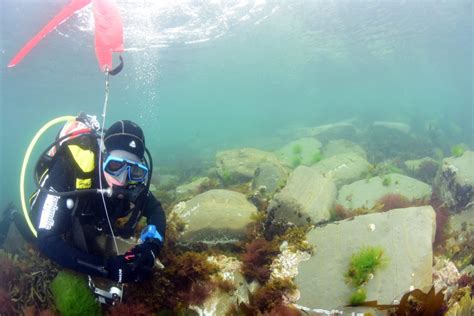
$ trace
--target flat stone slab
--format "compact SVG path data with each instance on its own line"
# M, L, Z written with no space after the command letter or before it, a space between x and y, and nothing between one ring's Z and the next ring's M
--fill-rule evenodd
M434 159L430 157L424 157L424 158L412 160L408 160L404 162L405 167L410 171L415 172L419 172L420 166L421 168L423 164L429 164L438 165L439 163Z
M272 162L278 164L280 163L278 159L274 153L264 151L253 148L243 148L239 149L229 150L218 152L216 155L216 171L225 184L243 183L251 180L254 176L255 170L257 169L258 165L264 162Z
M336 186L331 178L325 177L311 168L304 166L300 166L291 173L285 186L280 192L276 194L270 203L268 209L270 219L277 222L290 222L297 225L301 225L329 220L330 216L330 212L333 208L336 196Z
M312 169L324 175L333 179L337 186L349 183L362 178L369 170L371 164L357 153L345 153L343 154L338 154L322 160L313 166Z
M406 134L410 133L411 127L407 124L399 122L381 121L374 121L372 127L375 129L395 131Z
M440 170L436 176L434 183L435 190L439 194L441 199L445 202L448 207L455 211L460 211L473 205L474 201L474 151L466 151L461 157L451 157L443 159Z
M353 153L359 155L367 161L367 154L365 150L359 145L348 140L344 139L331 140L324 148L323 151L323 157L326 158L341 154Z
M429 184L432 184L440 165L440 163L434 159L430 157L424 157L424 158L413 160L408 160L404 162L405 167L408 171L409 175L413 176L415 178Z
M252 190L261 192L262 196L273 196L274 193L284 185L288 176L288 170L281 165L270 162L265 162L258 165L256 170L254 178L252 182Z
M185 200L191 198L195 195L200 193L202 190L202 188L206 187L210 182L210 178L206 177L201 177L189 183L178 186L175 190L177 200Z
M356 126L349 122L336 122L336 123L317 126L318 127L304 128L299 128L299 135L311 136L315 137L322 142L327 142L331 140L340 139L356 139L360 133L360 132Z
M338 193L337 203L343 206L347 209L372 209L376 204L379 199L388 194L398 194L403 196L409 200L418 200L429 199L431 196L431 186L421 181L399 174L392 173L382 176L378 176L367 179L357 181L348 185L342 186Z
M193 197L190 201L180 203L173 208L172 212L176 212L179 217L185 221L186 227L184 234L180 237L179 241L185 243L196 243L215 244L236 242L244 239L247 225L252 221L252 217L257 214L257 208L246 199L245 195L233 191L217 189L218 190L210 190Z
M429 289L432 284L432 247L435 231L435 213L431 206L424 206L400 209L396 209L383 213L376 213L356 217L352 219L332 223L325 226L316 228L307 234L308 241L315 247L315 253L310 260L301 262L299 266L299 273L296 277L295 281L301 294L297 304L312 308L337 309L347 304L354 289L345 283L345 277L352 255L364 247L380 247L384 249L384 255L387 260L386 266L375 271L374 276L366 285L367 293L367 301L377 300L379 304L390 304L395 299L399 299L403 293L410 290L411 286L425 290Z
M286 166L295 168L300 165L310 166L314 164L320 160L320 149L322 145L317 139L308 137L298 139L287 144L277 151L276 153L278 157L283 163Z

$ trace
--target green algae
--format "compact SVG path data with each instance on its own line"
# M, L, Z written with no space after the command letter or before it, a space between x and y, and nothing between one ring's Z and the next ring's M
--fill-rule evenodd
M96 315L102 315L101 308L87 284L86 280L73 274L62 271L60 271L51 284L51 289L54 299L56 307L63 316Z

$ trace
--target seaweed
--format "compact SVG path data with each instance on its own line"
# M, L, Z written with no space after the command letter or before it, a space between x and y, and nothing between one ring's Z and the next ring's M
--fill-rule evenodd
M435 237L433 245L434 250L438 253L441 253L445 250L446 242L449 236L448 231L449 233L449 212L444 203L434 192L431 197L430 204L435 211L436 217L436 228Z
M302 151L302 147L301 144L296 144L294 145L293 145L292 149L292 153L295 155L301 155Z
M255 293L249 296L249 304L241 303L231 311L232 315L238 314L251 315L301 315L299 311L285 305L285 298L296 290L296 285L291 280L285 279L273 279L264 286L259 288Z
M466 150L466 149L464 144L455 144L457 145L453 145L450 150L452 155L455 157L461 157L464 153Z
M419 289L415 289L404 294L401 299L399 304L380 304L376 301L369 301L360 303L359 306L371 307L380 310L388 310L387 315L392 316L442 316L447 309L444 303L444 295L442 291L435 293L435 289L433 285L427 294Z
M33 306L29 306L25 308L24 307L23 312L24 316L58 316L57 312L54 311L50 309L40 310L39 310Z
M277 305L269 311L262 314L262 316L298 316L303 314L299 311L299 310L289 306L283 305Z
M101 310L100 306L96 301L94 296L88 286L85 279L67 272L61 271L58 274L51 284L51 290L53 294L55 302L57 308L63 316L74 315L101 315Z
M138 303L130 304L123 303L109 309L107 313L108 316L121 316L125 315L130 316L146 316L151 315L153 314L152 310L142 303Z
M389 176L385 176L383 179L382 184L384 186L390 186L391 182L391 178Z
M348 270L345 275L346 283L350 284L355 290L351 295L349 299L350 305L353 306L361 305L365 301L367 297L366 289L364 287L373 276L376 270L386 264L387 260L384 255L383 249L379 247L365 247L358 252L352 255Z
M274 240L278 245L285 241L288 242L289 249L295 252L298 251L309 252L310 254L314 254L314 247L307 242L306 234L311 228L311 226L292 226L287 229L283 235L277 236Z
M421 163L419 167L415 174L415 177L424 182L432 185L438 169L439 167L438 163L434 161L428 160L426 160L422 162Z
M8 285L8 292L14 304L15 314L20 314L23 309L28 306L33 306L40 311L48 308L53 305L53 298L48 286L57 273L57 267L49 261L38 255L36 251L29 247L22 250L16 255L4 253L9 258L15 267L15 272L14 279Z
M317 151L312 155L311 160L311 164L315 164L322 160L323 157L320 151L319 150Z
M0 288L0 315L16 315L15 310L13 304L13 303L9 294L5 289Z
M472 297L472 292L468 291L463 292L463 296L459 297L457 301L451 306L449 308L445 314L443 315L448 316L453 316L472 315L474 306L474 297Z
M345 219L351 217L350 213L351 212L342 205L338 203L337 203L331 213L331 221L336 221Z
M231 281L222 279L222 277L218 277L216 281L215 282L216 287L222 291L227 293L231 293L236 291L236 288L235 284Z
M352 255L348 271L345 275L346 282L358 288L364 285L369 281L375 270L381 267L386 264L386 259L384 255L384 250L379 247L365 247L358 252Z
M367 297L367 293L365 288L361 287L356 290L356 291L352 293L349 300L351 306L356 306L361 304L365 301Z
M404 196L400 194L394 193L390 193L383 196L377 200L371 211L385 212L394 209L400 208L404 208L416 206L428 205L429 203L424 199L414 199L410 200Z
M436 294L434 286L426 294L418 289L408 292L402 296L399 304L395 310L390 313L391 316L425 315L442 316L446 309L446 307L444 304L444 295L441 291Z
M466 287L470 287L472 293L474 293L474 277L466 273L465 273L461 275L457 282L459 287L461 288Z
M294 169L295 168L302 164L302 157L300 156L293 156L291 161L291 165Z
M258 238L245 245L245 253L241 255L242 267L242 271L247 280L256 280L263 284L270 278L271 271L270 266L273 259L279 252L279 249L276 243L273 243L262 238Z
M401 194L397 194L393 193L395 194L387 194L380 198L376 203L377 208L381 211L383 212L394 209L400 208L404 208L408 207L412 205L408 199L402 195Z
M232 174L229 170L225 170L222 172L221 179L222 183L224 186L225 187L230 185L235 182L234 178Z
M2 251L1 253L0 251L0 288L4 288L2 289L7 290L9 289L9 284L16 278L18 274L18 270L15 266L14 262L11 256L8 256L8 254Z
M220 283L211 279L212 275L216 274L219 270L217 265L208 261L206 253L199 253L190 251L179 254L172 253L170 249L166 249L162 261L165 266L164 270L156 271L152 280L138 284L129 284L129 288L128 295L125 299L125 303L130 304L139 302L144 304L154 311L166 308L171 310L175 310L192 305L197 305L202 304L205 300Z

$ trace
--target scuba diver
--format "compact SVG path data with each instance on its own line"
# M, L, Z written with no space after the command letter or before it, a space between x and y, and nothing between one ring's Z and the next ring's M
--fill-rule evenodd
M114 122L103 136L103 153L101 149L100 128L96 118L81 113L76 119L65 124L54 143L45 150L38 161L35 172L35 179L38 189L30 199L30 215L35 219L36 238L25 222L25 217L10 204L7 208L0 223L0 247L7 234L9 225L13 221L26 240L33 241L41 253L61 266L85 274L107 278L118 283L137 282L145 280L151 277L156 258L164 244L166 224L165 214L161 204L149 190L152 170L151 156L145 146L145 139L142 129L136 124L127 120ZM140 236L139 243L124 254L107 255L99 240L105 236L129 238L133 235L142 216L146 217L147 223ZM145 152L149 158L145 160Z

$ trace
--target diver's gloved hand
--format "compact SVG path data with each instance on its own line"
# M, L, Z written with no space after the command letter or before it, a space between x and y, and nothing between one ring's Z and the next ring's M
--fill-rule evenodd
M133 268L132 262L123 255L119 255L111 258L107 260L106 268L108 272L108 278L116 282L121 283L126 283L136 281L138 280L138 276L136 271Z
M156 257L160 250L160 246L156 243L151 241L145 241L145 242L137 245L125 254L125 257L131 259L133 262L134 267L140 268L145 267L153 268Z

